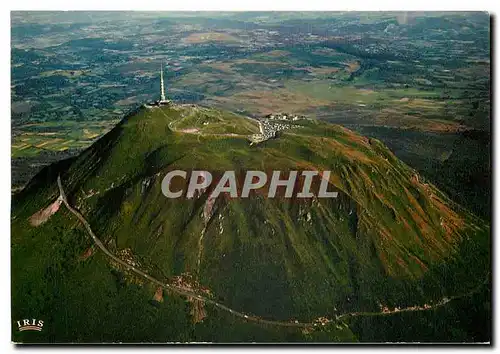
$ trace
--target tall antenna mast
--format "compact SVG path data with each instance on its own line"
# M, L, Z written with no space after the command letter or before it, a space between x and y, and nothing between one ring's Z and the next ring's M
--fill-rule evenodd
M160 101L164 101L166 100L165 95L164 87L163 70L163 65L161 62L161 73L160 71L161 77L161 92Z

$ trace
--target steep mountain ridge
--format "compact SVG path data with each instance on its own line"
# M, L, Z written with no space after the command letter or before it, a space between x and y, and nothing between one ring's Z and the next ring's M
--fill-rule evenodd
M13 276L18 284L23 279L54 276L51 272L60 272L69 276L81 265L73 262L91 244L81 227L68 211L59 211L39 227L30 226L28 218L59 198L56 177L61 176L69 201L83 214L104 243L115 252L129 248L153 276L167 280L187 272L212 293L215 298L228 306L257 316L287 320L297 319L301 321L353 311L377 311L381 306L402 307L438 301L461 288L471 289L483 281L488 269L463 269L461 274L450 275L447 265L462 257L460 247L465 240L488 238L489 226L454 203L430 183L426 183L415 171L400 161L378 140L362 137L343 127L315 121L295 122L299 127L279 132L277 137L255 145L249 145L248 136L259 132L258 122L228 112L188 105L173 105L150 109L142 108L122 120L117 126L78 157L47 167L13 200L12 257L34 266L27 269L19 265L13 265ZM247 199L233 199L222 195L214 201L209 198L210 189L194 199L167 199L161 191L161 182L168 170L209 170L215 175L226 170L238 171L305 170L331 171L330 186L339 192L339 197L332 199L269 199L257 194ZM33 293L49 291L50 284L34 282L30 285L14 284L14 292L27 291ZM16 312L44 308L34 300L16 304ZM454 278L480 278L460 285L442 282ZM62 236L70 230L78 235L72 241ZM61 261L51 258L54 248L58 250ZM51 262L57 263L59 270L53 269Z

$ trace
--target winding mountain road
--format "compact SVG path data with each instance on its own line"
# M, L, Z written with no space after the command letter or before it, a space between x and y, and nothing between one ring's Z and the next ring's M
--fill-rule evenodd
M128 270L160 286L182 295L194 298L203 302L211 304L236 316L244 319L248 321L271 325L287 327L298 327L307 328L315 325L315 323L297 323L281 321L266 320L247 315L232 309L220 303L209 298L173 285L165 283L151 276L137 268L132 266L111 253L94 233L91 228L90 225L80 212L71 206L68 201L61 182L60 176L59 175L57 181L60 193L60 198L68 210L77 217L86 229L94 242L109 258L123 266Z
M123 266L128 270L162 287L184 296L190 297L217 307L247 321L274 326L305 328L311 328L322 325L318 322L305 322L289 321L267 320L240 312L232 309L212 299L194 292L161 281L151 276L139 269L125 262L110 252L97 236L93 232L90 225L81 213L70 205L63 188L60 176L58 176L57 181L60 194L59 198L70 212L83 224L93 241L110 259ZM479 290L480 286L484 285L488 281L489 275L486 280L475 289L466 294L445 298L436 304L423 307L415 306L391 311L371 312L357 312L347 313L335 316L334 322L347 317L382 315L388 315L401 312L420 311L428 311L443 306L453 300L470 295Z

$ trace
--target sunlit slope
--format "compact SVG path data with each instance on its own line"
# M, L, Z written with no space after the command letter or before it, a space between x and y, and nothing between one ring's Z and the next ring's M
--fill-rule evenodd
M55 178L60 174L70 202L86 217L101 240L116 252L129 248L151 274L166 279L188 272L227 306L258 316L287 320L306 320L353 311L375 311L382 304L394 307L425 303L477 285L486 277L488 253L481 248L475 266L449 268L447 264L460 264L462 243L465 239L483 241L488 238L488 226L452 202L431 184L426 183L415 171L400 161L378 140L362 137L342 127L314 121L301 121L296 128L280 132L277 137L257 145L249 145L248 136L259 131L258 124L253 120L227 112L192 106L173 106L150 109L143 108L127 117L111 131L76 158L46 168L14 199L12 228L13 258L13 278L28 279L58 260L53 258L54 249L60 250L57 257L67 260L60 271L70 274L81 265L72 262L92 244L77 221L66 211L60 211L38 229L30 225L27 218L59 197ZM207 206L208 192L195 199L168 199L161 193L161 182L168 170L209 170L216 174L228 170L241 171L331 170L330 187L339 191L339 197L331 199L268 199L263 193L247 199L232 199L221 195L211 207ZM33 285L13 285L18 290L37 292L42 285L34 281ZM58 236L71 230L76 234L74 243ZM27 308L37 307L36 303L18 304ZM458 284L444 280L468 279ZM22 267L20 262L39 266Z

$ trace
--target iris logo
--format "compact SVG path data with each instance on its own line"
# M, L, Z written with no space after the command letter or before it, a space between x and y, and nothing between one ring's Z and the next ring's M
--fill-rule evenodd
M20 331L42 331L43 326L44 324L43 320L29 319L25 319L21 320L18 320L17 323L19 332Z

